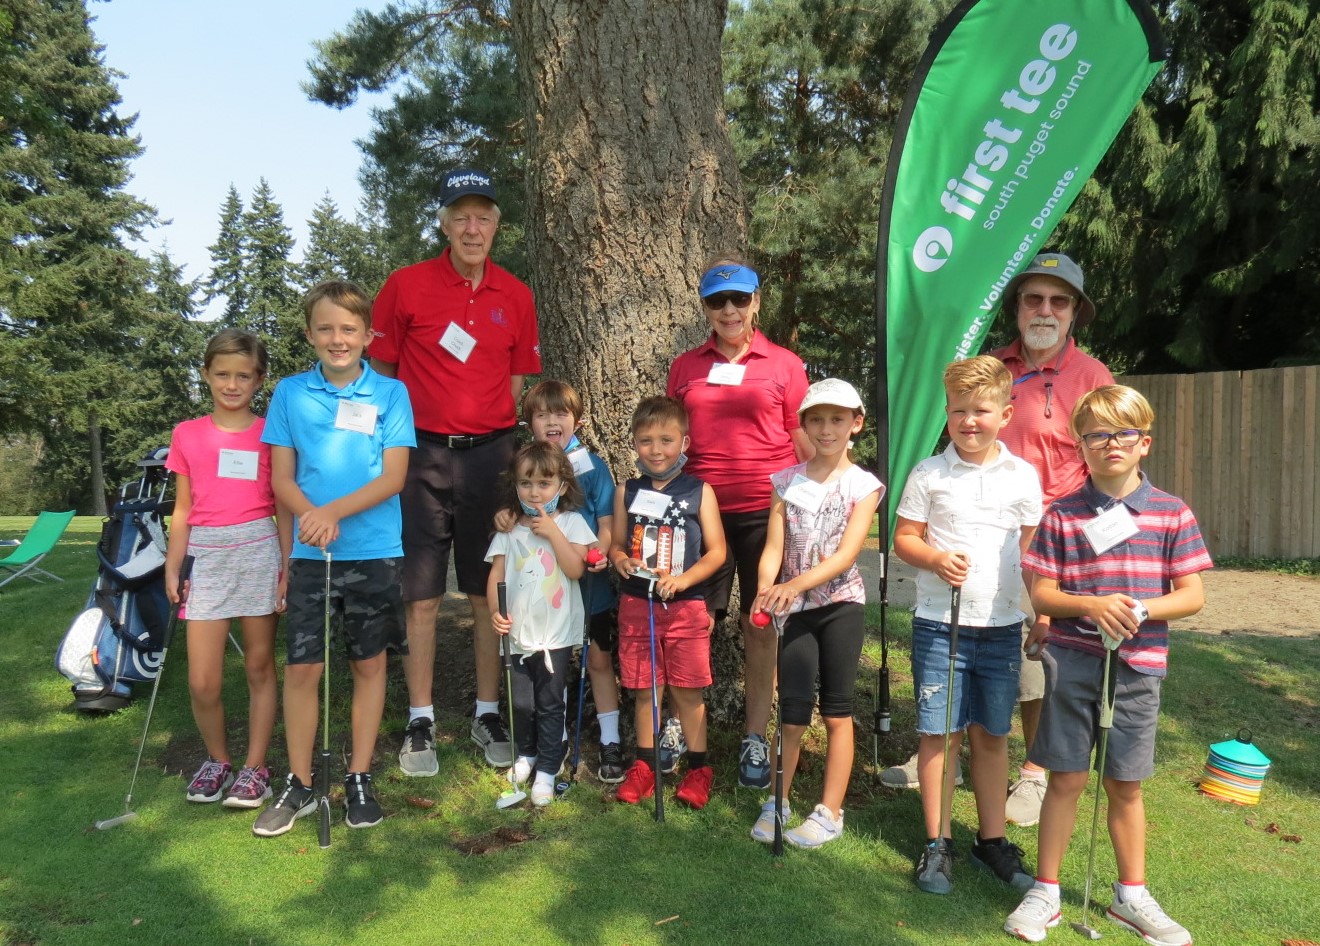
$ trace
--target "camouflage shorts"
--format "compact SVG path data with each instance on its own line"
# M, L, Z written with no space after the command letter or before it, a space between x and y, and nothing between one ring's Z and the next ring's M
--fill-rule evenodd
M333 561L331 573L331 626L342 631L349 660L369 660L387 650L400 654L408 653L400 585L400 559L375 559L354 561ZM288 664L312 664L325 662L325 565L317 560L295 559L290 562L286 627L287 660Z

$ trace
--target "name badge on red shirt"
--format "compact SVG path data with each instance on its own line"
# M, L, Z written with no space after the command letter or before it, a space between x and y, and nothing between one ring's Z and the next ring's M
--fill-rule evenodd
M439 344L462 363L466 363L477 343L476 339L455 323L451 322L442 335Z
M715 363L711 368L706 380L708 384L718 385L739 386L743 381L746 369L745 364L723 363Z

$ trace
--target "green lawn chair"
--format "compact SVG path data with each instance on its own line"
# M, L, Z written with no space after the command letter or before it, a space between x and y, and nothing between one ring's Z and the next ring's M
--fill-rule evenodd
M7 556L0 561L3 577L0 581L0 588L23 576L40 584L45 580L60 581L64 579L38 567L38 563L54 548L75 514L73 510L63 512L42 511L19 545Z

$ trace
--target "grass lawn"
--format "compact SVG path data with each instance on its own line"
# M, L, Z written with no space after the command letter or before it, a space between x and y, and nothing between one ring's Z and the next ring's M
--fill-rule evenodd
M349 831L336 807L333 848L318 849L314 817L281 838L260 841L249 834L253 814L185 803L183 788L199 758L186 687L186 648L181 634L170 653L133 801L138 820L101 833L91 823L122 813L150 689L127 710L105 719L76 715L66 681L52 668L54 649L88 594L99 522L79 518L45 565L70 580L60 585L12 584L0 592L0 680L0 763L6 802L0 814L0 943L81 946L113 944L487 944L890 944L1009 943L1000 926L1019 898L962 858L955 863L955 892L946 898L920 894L911 881L912 862L923 840L916 792L881 789L870 760L870 699L879 640L868 645L859 713L859 750L844 839L814 853L790 849L779 863L747 836L762 797L731 786L736 734L716 725L717 794L701 813L668 804L666 824L654 824L650 808L615 804L590 777L545 811L494 809L502 779L479 763L460 716L441 717L440 777L404 780L392 758L406 701L400 674L393 674L382 748L375 770L388 820L373 831ZM1150 883L1160 902L1204 944L1269 944L1320 937L1320 644L1317 640L1174 634L1171 675L1165 686L1158 775L1147 784ZM1194 788L1210 744L1229 737L1244 725L1273 762L1259 808L1245 809L1200 796ZM881 744L882 762L902 760L914 744L906 614L891 615L895 729ZM1084 942L1066 924L1080 919L1091 797L1088 789L1064 872L1064 920L1049 942ZM817 732L807 751L795 811L808 813L819 785L824 743ZM960 789L955 800L955 842L965 854L974 829L973 796ZM232 719L246 706L240 662L232 656L226 685ZM1107 904L1114 857L1105 839L1096 857L1100 905ZM336 746L347 731L347 700L343 689L333 703ZM1035 864L1035 829L1013 829L1011 835ZM31 520L0 517L0 538L19 536ZM1114 942L1139 942L1111 922L1093 921ZM236 750L245 741L240 717L232 720ZM283 765L282 731L277 730L274 768Z

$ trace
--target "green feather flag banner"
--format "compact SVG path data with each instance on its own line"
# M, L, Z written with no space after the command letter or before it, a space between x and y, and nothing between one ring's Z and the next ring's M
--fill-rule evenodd
M889 489L882 510L883 550L892 536L888 497L899 497L911 468L932 451L944 423L942 371L949 362L975 355L1002 305L1001 292L1012 277L1046 247L1046 240L1094 170L1165 59L1162 35L1146 0L964 0L936 30L907 95L889 157L880 220L877 259L877 363L881 473Z

